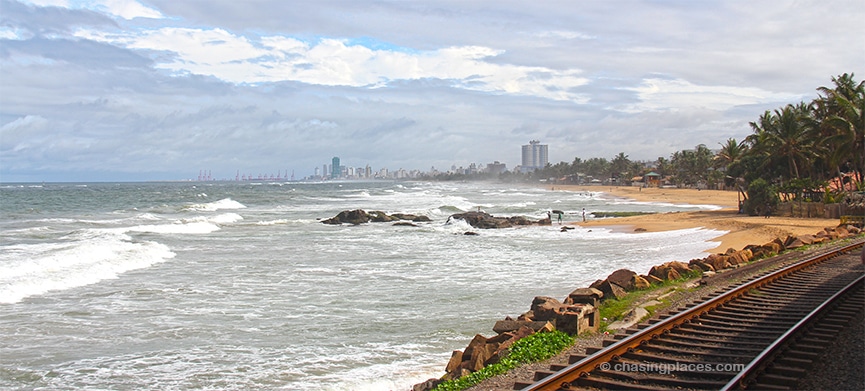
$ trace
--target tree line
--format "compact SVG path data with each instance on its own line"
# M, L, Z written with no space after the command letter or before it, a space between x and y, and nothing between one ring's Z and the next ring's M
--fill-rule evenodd
M780 200L761 200L768 194L770 198L774 195L786 201L796 199L812 200L819 196L821 201L835 202L847 191L864 191L863 174L865 170L865 81L856 82L853 73L832 77L832 87L817 87L818 97L810 102L804 101L764 112L757 120L749 123L753 133L741 140L727 139L715 153L702 143L692 149L674 152L669 158L660 157L654 162L632 162L623 151L608 161L604 158L576 159L571 163L561 162L524 175L524 179L533 180L554 178L579 183L593 180L605 183L630 184L631 178L644 176L651 171L658 173L670 184L679 187L734 188L741 191L746 201L760 191L760 203L751 202L751 209L762 207L764 202L771 204ZM510 173L511 179L521 174Z

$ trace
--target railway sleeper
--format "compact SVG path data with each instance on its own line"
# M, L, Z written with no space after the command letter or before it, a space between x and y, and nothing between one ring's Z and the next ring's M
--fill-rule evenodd
M770 338L775 339L783 333L776 330L750 330L742 328L735 328L688 323L679 326L675 331L682 330L689 333L702 333L706 335L715 335L746 336L760 338Z
M767 321L756 323L758 322L741 322L736 320L732 320L721 317L713 317L709 315L707 316L703 316L699 319L699 323L713 327L717 326L721 326L730 328L737 327L741 330L758 329L769 331L779 331L783 332L789 329L796 322L775 322Z
M775 365L780 365L792 367L799 367L807 369L813 365L813 360L801 358L793 357L782 357L775 360Z
M747 320L753 323L757 323L768 320L785 321L792 321L794 324L806 314L793 314L782 311L728 311L717 309L711 312L712 315L722 317L726 319L741 320Z
M831 284L820 284L818 285L810 286L805 289L798 287L786 287L776 286L759 288L759 291L765 294L777 295L782 297L789 296L796 298L806 298L810 300L812 299L811 294L815 293L830 292L834 292L841 288L834 286ZM828 296L824 298L823 299L828 298Z
M790 357L809 360L813 361L819 358L820 354L810 351L806 351L802 350L798 348L793 349L789 349L783 354L787 357Z
M670 361L675 362L684 359L713 360L723 363L746 363L753 358L756 354L740 353L736 353L732 351L710 351L704 350L682 349L667 347L650 346L643 349L641 352L648 353L658 356L668 356Z
M780 375L785 376L800 378L804 377L807 373L807 370L801 367L794 366L790 366L782 365L775 363L768 368L766 372L775 373Z
M686 370L687 367L696 368L715 368L719 363L698 362L690 361L682 361L661 366L656 363L631 360L624 358L620 358L611 362L611 369L655 369L649 372L657 372L659 375L676 377L686 379L708 379L727 382L738 373L734 371L725 371L709 370L694 372ZM621 363L619 367L614 366ZM626 371L631 373L637 371ZM698 375L694 376L696 372Z
M650 385L657 386L659 385L671 388L704 389L718 389L724 386L726 383L723 378L720 380L716 380L701 378L700 372L681 372L677 374L680 378L675 375L667 376L657 375L639 372L630 372L614 371L596 370L591 373L592 376L601 376L617 380L629 382L634 382L643 386ZM726 374L726 379L732 378L735 374Z
M790 300L789 298L774 296L759 296L752 294L747 294L739 298L734 303L740 303L745 305L769 307L782 308L790 305Z
M655 347L647 347L631 352L625 353L623 357L636 360L647 360L668 363L676 363L688 361L697 362L736 363L746 363L752 359L755 355L749 355L733 354L717 352L698 352L686 350L667 349L663 349Z
M610 379L603 379L596 377L588 376L586 377L582 377L569 384L563 384L560 388L561 390L578 389L581 387L590 387L599 389L614 390L628 390L651 391L660 389L657 386L653 387L631 382L623 382Z
M770 374L766 373L761 375L757 377L756 383L761 385L768 384L790 388L795 387L797 384L799 379L797 377L793 377L785 376L777 374Z
M629 352L622 355L622 359L670 364L687 364L702 365L725 364L730 362L721 360L713 361L701 359L696 359L692 356L684 356L676 357L668 355L662 355L644 351L640 352ZM715 357L707 357L711 359Z
M738 351L750 351L758 353L765 349L766 344L762 344L750 342L745 342L733 340L719 341L691 340L685 340L677 338L664 337L660 337L650 341L651 344L662 346L682 346L699 349L719 350L723 351L727 350Z
M726 333L728 334L720 333L711 334L707 333L697 333L683 332L683 330L673 330L659 336L677 340L710 343L728 343L728 341L735 341L739 343L748 345L753 344L763 344L764 341L770 341L770 338L749 338L745 335Z
M745 344L754 344L767 345L775 340L774 335L770 336L758 335L753 335L738 333L730 333L708 332L700 330L676 330L666 334L672 338L679 338L687 340L695 340L709 342L716 342L727 343L727 341L738 341Z

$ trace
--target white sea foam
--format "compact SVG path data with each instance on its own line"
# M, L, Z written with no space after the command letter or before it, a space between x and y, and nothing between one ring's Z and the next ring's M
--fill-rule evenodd
M207 203L199 204L194 204L187 206L187 209L201 211L215 211L225 209L242 209L247 207L240 203L229 198L225 198L217 201Z
M20 244L7 247L0 257L0 264L4 265L3 272L0 276L0 303L14 303L30 296L92 284L105 279L117 278L119 274L132 270L148 267L176 256L167 246L151 241L136 242L126 235L112 230L87 230L70 236L70 240L63 243L39 244Z
M220 229L219 225L206 221L192 221L194 222L181 223L181 222L170 224L148 225L140 225L131 227L115 229L120 232L141 232L163 234L204 234L213 232Z

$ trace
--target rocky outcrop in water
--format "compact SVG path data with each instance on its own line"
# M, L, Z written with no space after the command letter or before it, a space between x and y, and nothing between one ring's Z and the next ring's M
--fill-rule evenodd
M334 225L345 224L357 225L372 222L397 222L401 221L424 222L432 221L428 216L398 213L391 215L381 211L375 211L367 212L360 209L355 210L348 210L340 212L337 216L321 221L322 223Z
M473 227L484 229L509 228L516 226L539 225L551 225L550 218L534 221L522 216L504 217L499 217L493 216L485 212L477 212L473 211L451 215L448 220L457 219L463 220Z

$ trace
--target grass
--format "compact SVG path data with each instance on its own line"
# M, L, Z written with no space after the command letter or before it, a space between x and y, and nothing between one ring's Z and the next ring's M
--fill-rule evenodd
M509 354L498 362L487 366L478 371L457 379L447 381L440 384L433 390L437 391L456 391L465 389L475 385L486 379L503 374L512 369L521 365L540 361L550 358L574 344L575 338L559 330L547 333L536 333L518 340L511 346Z
M675 290L681 290L680 285L685 282L701 276L703 272L695 271L690 271L682 275L679 279L673 280L668 280L658 283L651 284L650 288L628 292L622 299L609 299L602 302L599 308L601 320L599 327L599 332L605 332L610 323L623 317L638 305L636 304L647 296L655 293L662 288L675 287ZM667 300L660 300L662 304L651 306L646 308L650 316L669 305Z

